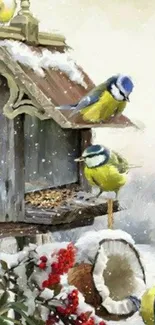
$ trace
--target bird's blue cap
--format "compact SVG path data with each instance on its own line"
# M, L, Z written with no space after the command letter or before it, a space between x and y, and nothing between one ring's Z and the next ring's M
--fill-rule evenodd
M108 149L103 146L96 144L97 145L92 145L86 148L83 153L82 156L85 157L89 156L102 154L102 153L107 155L108 157L109 155L110 154Z
M130 77L121 75L119 75L117 81L117 85L122 92L127 96L133 91L134 85Z

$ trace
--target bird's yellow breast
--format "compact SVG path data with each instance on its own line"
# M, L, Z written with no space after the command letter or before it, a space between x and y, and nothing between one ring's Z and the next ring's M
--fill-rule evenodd
M0 2L0 23L6 23L10 21L14 14L16 7L16 2L13 0L12 1L12 3L10 3L10 6L5 5L5 2L1 1Z
M85 176L91 186L97 186L101 189L105 191L118 191L126 182L126 177L124 174L120 174L115 166L109 165L108 164L106 165L94 168L89 168L86 166L85 165L84 172Z
M82 114L84 120L87 120L97 122L102 120L104 121L110 118L111 116L111 115L115 114L116 110L121 111L125 108L126 104L126 102L122 101L124 102L117 101L108 91L104 91L97 102L81 110L81 114Z
M151 287L153 288L148 289L144 294L141 300L141 302L140 313L143 320L146 325L154 325L155 323L155 287Z

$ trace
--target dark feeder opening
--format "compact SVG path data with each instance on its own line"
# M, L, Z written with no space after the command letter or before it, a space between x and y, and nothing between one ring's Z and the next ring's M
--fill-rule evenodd
M52 120L39 121L41 120L29 116L25 116L24 130L25 136L25 194L26 192L25 199L27 205L47 209L53 209L62 204L66 205L68 200L74 197L80 188L79 181L80 177L79 172L79 166L74 160L80 153L80 145L81 139L79 130L66 130L62 128Z

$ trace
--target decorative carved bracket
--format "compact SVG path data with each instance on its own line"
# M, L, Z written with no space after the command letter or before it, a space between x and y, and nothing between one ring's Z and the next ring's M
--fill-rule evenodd
M3 111L4 115L10 119L14 119L16 117L20 114L27 114L33 116L35 116L42 120L44 119L44 115L41 113L39 113L39 107L36 106L31 99L24 99L25 91L17 85L14 79L10 74L3 72L2 74L7 80L10 91L10 97L8 101L5 105L3 109Z
M25 73L17 62L13 61L11 56L4 47L0 47L0 74L4 76L7 80L10 91L10 96L9 100L3 109L4 115L10 119L13 119L20 114L26 113L31 116L35 116L42 120L53 118L61 127L71 127L71 124L62 113L57 110L51 100L47 98L32 80ZM28 99L24 99L24 95L27 95Z

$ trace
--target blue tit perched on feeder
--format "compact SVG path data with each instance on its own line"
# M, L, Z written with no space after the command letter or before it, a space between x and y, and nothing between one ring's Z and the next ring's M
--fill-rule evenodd
M155 323L155 287L152 287L146 291L142 297L141 302L140 310L140 314L143 320L146 325L154 325Z
M119 190L126 182L126 175L130 168L138 167L140 166L129 165L126 159L119 154L113 151L111 151L107 148L100 145L91 145L85 149L81 157L74 160L78 162L83 161L85 165L84 166L84 174L86 178L91 186L99 186L100 191L97 197L104 191L109 192L113 191L117 194ZM108 228L112 228L114 220L113 219L113 200L109 198L108 203Z
M0 23L4 24L5 23L9 22L12 18L14 15L17 5L15 0L0 0Z
M72 111L69 117L73 117L80 113L84 121L98 122L104 122L113 116L120 115L124 110L126 106L127 102L129 102L129 96L133 90L134 84L129 76L118 74L120 75L113 76L105 81L105 82L94 88L88 93L76 104L72 106Z

